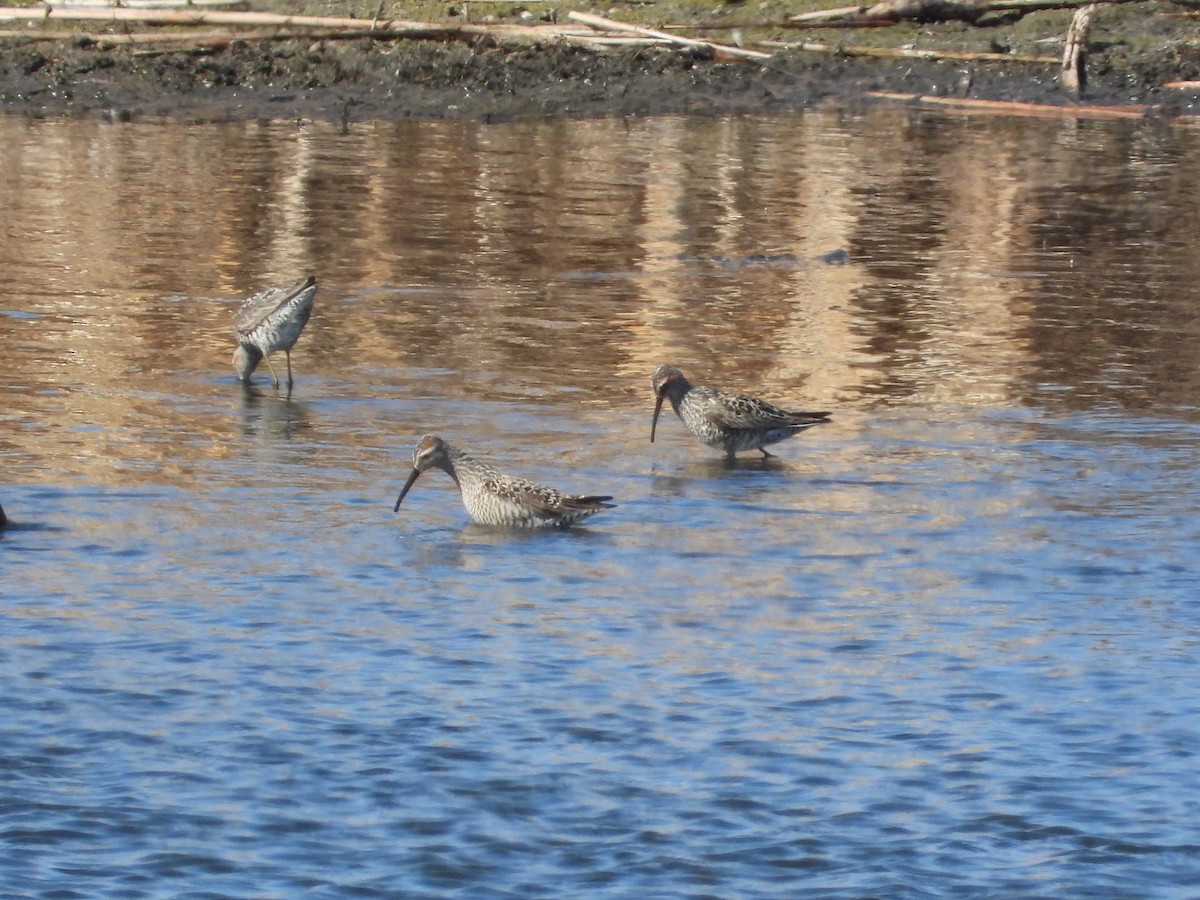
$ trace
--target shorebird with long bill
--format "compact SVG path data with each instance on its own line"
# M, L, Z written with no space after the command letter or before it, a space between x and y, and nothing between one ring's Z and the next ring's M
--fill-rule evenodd
M507 475L437 436L424 435L413 452L413 466L393 509L397 513L402 502L421 473L431 468L441 468L456 482L464 506L475 524L513 528L545 528L570 526L613 505L611 496L591 495L569 495L522 478Z
M773 456L764 447L791 437L814 426L827 423L830 412L788 411L759 399L700 386L693 386L678 368L665 364L657 367L652 376L652 385L656 399L652 421L650 440L654 442L656 427L663 403L667 399L686 428L706 445L722 450L731 459L740 451L757 449L766 457Z
M233 364L239 380L246 382L264 356L271 374L273 387L279 388L279 380L271 364L270 353L283 350L287 359L287 387L291 389L293 382L290 360L290 353L311 315L317 287L315 277L309 276L305 281L290 288L276 287L265 290L250 297L243 302L234 317L234 335L238 345L233 354Z

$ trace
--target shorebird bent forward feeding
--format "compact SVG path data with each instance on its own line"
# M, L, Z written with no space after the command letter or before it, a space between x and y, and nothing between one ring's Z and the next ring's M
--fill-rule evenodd
M290 362L290 352L310 317L316 292L316 279L310 275L304 282L290 288L270 288L246 299L234 316L234 333L238 346L233 355L233 364L240 381L246 381L265 355L273 385L278 388L279 382L270 360L271 352L283 350L287 358L287 385L290 390L293 384Z
M738 451L757 449L766 457L773 456L765 450L765 446L781 441L813 426L827 423L830 412L787 411L759 399L692 385L678 368L660 364L652 375L652 384L656 397L650 440L654 441L656 426L664 400L669 400L673 409L689 431L707 445L724 451L731 460Z
M458 487L464 505L474 522L481 525L523 528L563 527L572 525L593 514L612 507L610 496L571 496L527 480L506 475L484 462L436 436L426 435L420 440L413 453L413 467L393 510L398 512L401 503L420 474L430 468L437 467L449 474Z

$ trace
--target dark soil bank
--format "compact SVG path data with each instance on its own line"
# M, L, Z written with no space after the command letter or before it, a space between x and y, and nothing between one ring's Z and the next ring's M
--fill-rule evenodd
M870 93L880 91L1072 105L1059 86L1055 67L1017 63L974 63L856 58L786 52L766 62L719 62L702 52L649 48L602 53L564 45L504 49L484 40L474 43L357 40L241 43L209 52L107 48L86 42L39 42L7 47L0 59L0 109L30 115L164 116L203 119L303 117L348 122L368 119L435 118L501 119L697 113L777 112L802 108L824 101L870 102ZM1189 114L1200 110L1198 92L1163 89L1167 81L1195 78L1200 71L1200 46L1174 45L1135 54L1119 44L1091 54L1086 104L1142 104L1162 114Z

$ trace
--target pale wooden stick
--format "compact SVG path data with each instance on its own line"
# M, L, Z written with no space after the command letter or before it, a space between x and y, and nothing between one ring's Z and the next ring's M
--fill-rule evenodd
M116 8L50 8L0 7L0 20L40 20L138 22L149 24L186 25L255 25L288 27L369 28L372 23L368 20L340 17L299 16L249 12L165 10ZM377 27L395 29L415 29L444 30L445 26L399 19L377 22Z
M238 35L230 31L192 32L102 33L6 29L0 31L0 38L20 38L32 41L86 41L98 44L108 43L112 44L167 43L201 43L220 40L229 41L237 39Z
M0 31L0 38L16 38L31 41L88 41L99 45L178 44L212 48L220 48L236 42L279 41L296 39L329 40L416 38L440 38L451 39L465 36L454 31L454 26L447 26L446 33L440 34L426 30L414 33L401 30L391 31L371 30L367 28L348 30L310 30L228 31L230 30L159 32L110 33L94 32L36 31L9 29Z
M1066 34L1061 65L1060 81L1063 86L1072 96L1079 97L1086 85L1087 36L1096 7L1093 3L1076 11Z
M631 47L666 44L661 40L639 37L602 35L592 30L583 31L568 26L552 25L525 26L510 24L478 25L443 25L419 23L417 28L372 29L368 20L351 20L356 24L350 28L293 28L269 27L251 31L227 29L204 31L170 31L131 33L14 29L0 30L0 37L34 42L41 41L88 40L99 45L150 44L166 44L194 49L217 49L235 42L290 40L299 38L322 40L354 40L421 39L444 40L474 39L485 34L496 40L510 40L537 44L561 40L574 44L600 50L616 46Z
M955 61L998 61L1058 65L1060 60L1054 57L1044 57L988 52L946 51L923 49L883 48L835 45L813 42L789 42L764 40L758 43L766 46L823 53L834 55L859 56L890 58L913 58Z
M1147 115L1147 108L1132 106L1102 106L1056 105L935 96L886 92L867 92L867 96L910 103L914 102L958 108L967 111L975 110L988 112L1062 118L1069 117L1141 119Z
M823 23L832 20L860 15L865 8L857 5L833 9L821 10L797 14L789 17L789 22L802 23Z
M45 5L57 10L66 9L118 8L142 9L175 8L181 7L194 8L207 8L227 6L245 6L248 0L61 0L42 0Z
M117 9L69 10L61 14L47 9L39 10L7 7L0 9L0 20L86 20L115 23L134 22L151 25L261 26L287 32L278 38L323 36L332 39L371 38L394 38L450 40L486 36L493 39L537 43L560 40L592 46L596 36L590 32L586 36L572 35L569 27L543 24L530 26L503 23L490 25L463 23L452 25L394 19L375 23L370 20L335 17L316 17L250 13L161 11ZM77 32L15 31L10 36L37 39L77 39ZM250 35L243 32L236 39L273 39L273 35L261 33ZM110 40L110 35L97 34L90 36L99 42ZM220 39L214 36L200 39L214 41ZM164 38L186 42L186 38Z
M573 10L568 13L568 18L601 30L625 32L653 38L681 46L700 48L710 48L719 53L760 61L771 58L770 54L746 49L678 36L609 19L591 14L578 12Z
M884 0L870 7L845 7L799 14L789 17L788 22L809 27L836 26L867 26L893 24L918 18L924 21L945 21L958 18L973 22L988 13L1019 12L1024 13L1055 9L1073 9L1090 4L1095 0L997 0L977 6L949 0ZM1142 0L1104 0L1114 4L1146 1Z

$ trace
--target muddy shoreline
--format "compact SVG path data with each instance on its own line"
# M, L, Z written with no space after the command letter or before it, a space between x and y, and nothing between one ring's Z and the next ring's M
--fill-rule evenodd
M108 47L83 37L71 43L40 41L7 46L0 63L0 108L9 114L130 119L149 116L201 121L300 118L345 122L426 118L495 121L557 117L646 116L668 114L774 114L826 103L858 104L881 102L872 94L882 92L1073 106L1135 106L1152 115L1189 115L1200 111L1200 92L1164 89L1168 81L1194 78L1200 70L1200 44L1151 46L1136 54L1118 43L1090 56L1088 88L1081 102L1061 90L1056 67L1035 64L899 60L783 52L765 64L718 61L709 52L654 48L596 51L568 45L510 47L483 40L468 42L348 40L299 40L237 43L210 51Z

